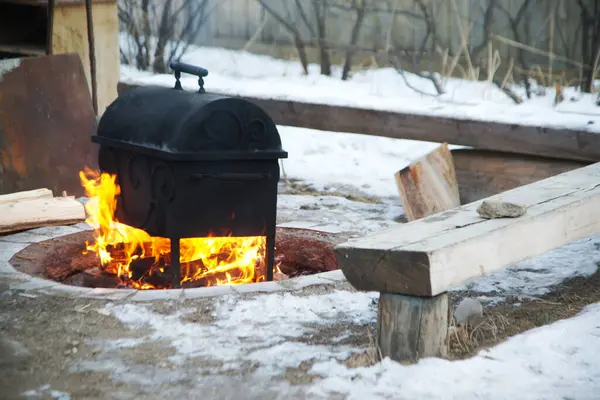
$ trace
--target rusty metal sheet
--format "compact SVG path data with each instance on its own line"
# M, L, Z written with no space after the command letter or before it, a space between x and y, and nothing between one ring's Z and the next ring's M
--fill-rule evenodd
M91 136L95 133L97 123L81 60L77 54L61 54L40 57L0 60L0 194L39 188L49 188L58 196L64 189L68 194L79 196L84 194L77 174L85 165L97 169L97 149L91 142Z

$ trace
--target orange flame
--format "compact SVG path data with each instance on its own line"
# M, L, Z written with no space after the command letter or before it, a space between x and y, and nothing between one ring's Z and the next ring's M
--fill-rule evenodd
M170 240L162 237L152 237L144 231L118 222L115 217L117 206L117 197L120 193L120 188L116 181L116 176L85 168L79 175L89 201L85 205L88 217L85 221L94 228L95 243L86 243L86 251L91 251L97 254L105 272L117 275L125 285L141 289L151 289L164 288L148 282L150 277L164 272L170 257ZM182 239L180 245L181 283L202 280L202 286L209 286L227 284L242 284L263 281L265 268L266 239L263 235L255 237L214 237ZM132 263L148 260L147 266L141 275L135 273Z

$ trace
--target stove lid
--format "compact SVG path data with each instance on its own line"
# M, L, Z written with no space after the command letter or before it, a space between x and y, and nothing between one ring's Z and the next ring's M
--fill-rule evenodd
M281 140L275 124L267 114L255 104L245 99L225 96L213 93L198 93L156 86L147 86L129 90L118 97L106 110L100 120L96 135L92 137L92 141L106 146L143 153L170 160L201 160L268 159L287 158L287 153L282 148Z

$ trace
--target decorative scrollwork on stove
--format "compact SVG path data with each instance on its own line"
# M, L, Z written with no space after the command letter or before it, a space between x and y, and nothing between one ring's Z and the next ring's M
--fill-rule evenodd
M256 118L248 122L246 126L246 131L248 138L249 144L249 148L255 150L260 150L268 148L269 143L269 139L267 133L267 125L262 119Z
M227 150L239 148L243 136L242 123L236 113L226 110L218 110L211 113L203 122L204 135L197 135L194 139L194 150Z
M149 217L151 210L151 204L148 200L151 193L151 184L148 179L150 168L148 160L146 156L129 153L123 153L121 157L121 173L119 177L121 189L121 193L120 200L118 204L119 215L123 216L127 216L126 221L129 224L135 226L143 226Z
M150 179L151 185L151 208L149 217L144 225L150 230L163 231L166 229L167 216L166 212L169 208L168 205L174 201L176 193L176 185L174 173L170 167L164 162L156 162L151 168Z

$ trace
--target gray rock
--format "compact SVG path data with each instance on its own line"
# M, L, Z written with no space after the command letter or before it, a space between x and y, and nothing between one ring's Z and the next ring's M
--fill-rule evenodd
M458 325L471 324L471 325L475 324L479 322L483 316L483 307L481 303L477 300L472 298L463 298L457 306L454 312L454 316L455 320Z
M489 219L502 218L516 218L522 216L526 213L527 207L523 205L508 202L484 200L477 209L477 213L483 218Z

